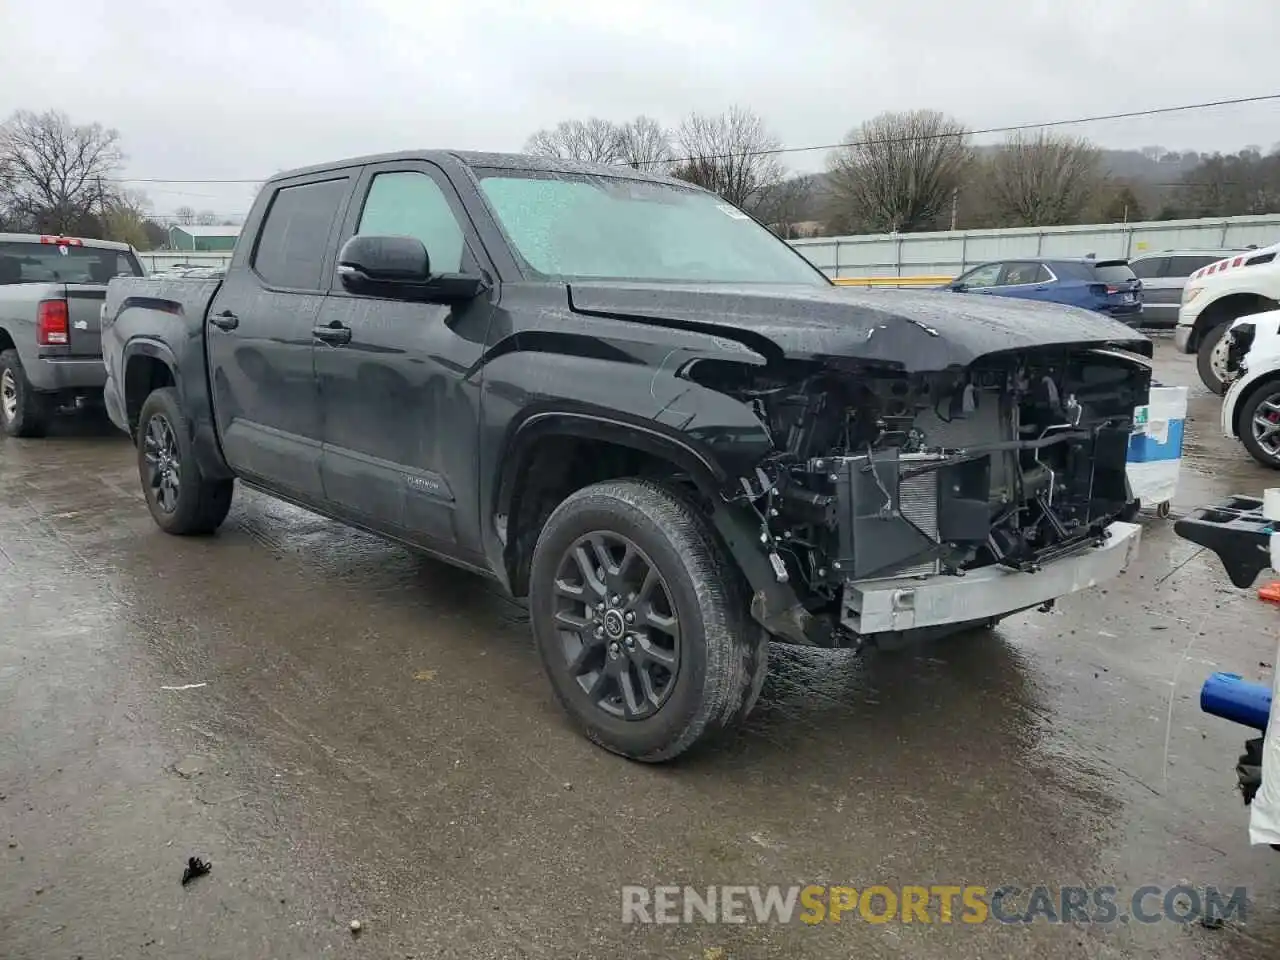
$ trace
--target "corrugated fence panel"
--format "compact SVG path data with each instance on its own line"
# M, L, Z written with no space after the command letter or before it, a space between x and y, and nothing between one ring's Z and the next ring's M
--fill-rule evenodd
M1100 258L1131 257L1164 249L1264 246L1280 241L1280 215L1038 228L1023 228L803 239L791 241L813 263L833 278L956 275L982 262L1036 256L1078 257L1093 254Z
M148 274L154 273L181 265L201 267L225 267L230 261L232 252L188 251L139 251L138 256Z

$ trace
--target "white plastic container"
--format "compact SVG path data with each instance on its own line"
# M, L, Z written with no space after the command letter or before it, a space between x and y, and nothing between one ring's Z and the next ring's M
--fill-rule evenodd
M1186 387L1153 386L1150 391L1149 404L1135 409L1133 433L1129 443L1126 472L1134 495L1141 501L1144 508L1155 508L1163 515L1167 515L1169 506L1176 494L1181 465L1188 392Z

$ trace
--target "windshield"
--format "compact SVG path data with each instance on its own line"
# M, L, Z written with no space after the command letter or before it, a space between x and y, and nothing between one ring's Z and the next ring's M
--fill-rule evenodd
M142 270L135 257L129 251L35 242L0 242L0 285L33 282L54 282L78 284L106 284L114 275L142 276Z
M512 171L481 171L481 189L509 240L530 272L545 279L598 279L827 285L825 278L787 244L733 206L708 193L672 185L618 178Z

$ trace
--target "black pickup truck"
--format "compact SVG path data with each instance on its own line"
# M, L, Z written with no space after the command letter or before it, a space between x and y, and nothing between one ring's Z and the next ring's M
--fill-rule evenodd
M1066 307L920 291L859 290L838 286L753 219L707 191L633 170L479 153L417 152L356 159L279 174L260 191L223 280L113 279L103 314L108 410L135 439L141 479L154 520L170 534L212 533L228 514L234 480L488 576L528 602L537 646L557 697L593 741L631 758L669 759L750 711L763 681L770 639L836 648L992 623L1120 574L1140 539L1124 467L1133 411L1148 398L1151 342L1113 319Z

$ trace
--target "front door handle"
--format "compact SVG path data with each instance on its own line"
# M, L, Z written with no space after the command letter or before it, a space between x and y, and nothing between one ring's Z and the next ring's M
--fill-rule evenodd
M333 324L313 327L313 338L334 346L349 344L353 336L351 329L335 322Z
M239 323L239 317L228 310L225 310L220 313L210 316L211 323L221 329L229 331L237 328Z

